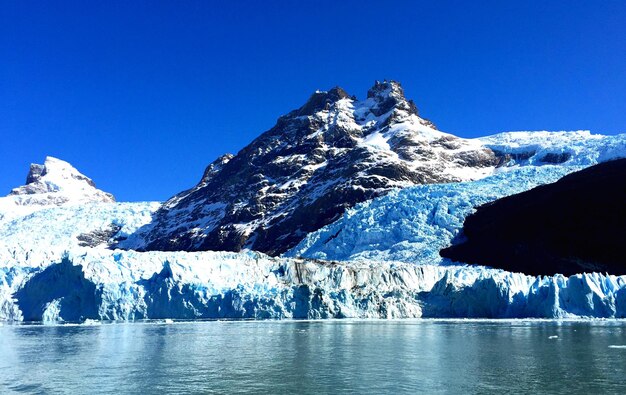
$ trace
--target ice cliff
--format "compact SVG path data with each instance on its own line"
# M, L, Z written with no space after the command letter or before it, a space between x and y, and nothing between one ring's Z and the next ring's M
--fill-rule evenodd
M626 317L626 278L599 274L585 274L573 276L536 277L480 267L421 265L383 262L343 263L269 257L258 253L202 252L183 253L153 252L145 253L91 250L39 267L16 266L0 268L0 320L82 321L87 319L126 320L171 318L176 319L220 319L345 318L470 317L493 318L537 317L546 318L588 317Z

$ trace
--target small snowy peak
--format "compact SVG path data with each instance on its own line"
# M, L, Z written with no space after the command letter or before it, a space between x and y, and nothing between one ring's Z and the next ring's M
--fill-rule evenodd
M414 102L405 98L403 89L398 82L392 80L382 82L376 81L374 86L368 91L366 99L361 101L355 101L353 114L356 122L363 128L365 133L370 129L374 128L379 129L395 124L410 121L436 130L435 125L428 120L419 117L418 110Z
M385 100L391 97L404 99L404 91L399 82L393 80L375 81L374 86L368 90L367 98L376 98L380 100Z
M111 202L115 201L113 195L98 190L92 180L81 173L69 163L53 157L47 156L43 165L37 164L31 164L29 173L27 176L26 185L15 188L11 191L9 195L28 195L54 193L75 193L81 197L92 196L94 201Z
M8 196L0 198L0 218L10 217L23 213L27 213L42 207L98 202L109 203L116 201L112 194L104 192L96 188L95 183L88 177L82 174L68 162L52 157L46 157L44 164L31 164L25 185L13 189Z

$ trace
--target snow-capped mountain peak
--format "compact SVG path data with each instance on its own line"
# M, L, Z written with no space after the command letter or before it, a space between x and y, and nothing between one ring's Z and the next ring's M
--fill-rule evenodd
M8 196L0 198L0 207L9 208L13 206L13 210L2 210L6 213L14 213L31 212L39 208L50 206L57 206L69 204L78 204L92 202L116 202L112 194L104 192L96 188L95 184L91 179L80 172L68 162L49 156L47 156L43 164L31 164L26 180L26 184L12 189Z
M43 193L52 193L70 189L75 189L77 188L84 189L88 187L96 188L92 180L82 174L70 164L68 162L49 156L47 156L43 165L39 164L31 164L29 173L28 173L25 185L15 188L11 191L10 195L21 195Z
M305 104L297 110L287 115L289 117L294 115L301 116L310 116L324 110L328 110L333 104L343 99L355 99L340 87L335 87L327 91L318 90L313 93Z

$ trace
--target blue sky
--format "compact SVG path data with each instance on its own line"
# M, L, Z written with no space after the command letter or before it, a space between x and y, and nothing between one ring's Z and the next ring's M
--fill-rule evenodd
M626 131L626 1L479 1L406 1L384 2L346 1L284 2L218 1L127 2L123 1L57 2L6 0L0 6L0 196L24 182L29 162L41 162L47 154L67 160L120 200L162 200L197 183L206 165L224 152L236 152L269 127L283 114L302 105L313 91L339 85L361 99L376 79L398 79L423 114L443 130L466 138L510 130L564 130L587 129L608 135Z

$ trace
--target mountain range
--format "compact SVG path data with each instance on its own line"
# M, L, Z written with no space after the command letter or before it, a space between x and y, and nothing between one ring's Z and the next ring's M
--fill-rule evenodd
M626 135L605 136L583 132L508 132L476 139L464 139L437 130L433 123L422 117L396 81L376 82L362 101L338 88L315 92L304 105L279 118L276 124L235 155L225 154L209 164L197 185L163 202L118 203L111 194L97 189L94 182L65 161L50 157L30 167L25 183L0 199L0 320L70 321L175 318L508 317L626 317L626 261L618 254L624 220Z

